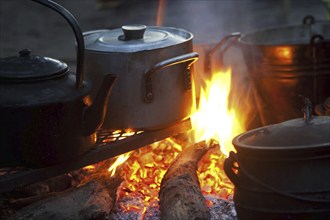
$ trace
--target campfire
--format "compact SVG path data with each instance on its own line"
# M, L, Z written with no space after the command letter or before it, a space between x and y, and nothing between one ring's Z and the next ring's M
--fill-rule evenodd
M214 199L222 199L228 202L232 202L233 186L223 171L223 163L229 151L234 151L233 147L231 143L232 138L243 131L243 127L238 118L234 109L228 109L228 96L230 91L231 79L231 69L226 71L214 73L212 79L206 81L207 88L201 90L198 107L192 111L191 122L192 120L192 130L185 134L163 140L128 153L119 156L116 160L107 170L109 178L113 178L118 173L124 180L118 189L117 194L117 203L112 214L114 219L121 219L124 215L128 220L133 216L138 219L144 219L155 214L158 216L159 191L162 186L162 180L168 169L175 164L174 162L177 157L184 157L185 151L196 151L198 147L190 147L202 143L204 150L199 160L193 158L198 165L197 174L200 185L200 189L206 199L206 202L209 208L216 203ZM94 175L97 175L98 169L94 166L84 167Z
M191 129L139 148L126 148L125 153L104 160L67 173L63 175L14 189L13 191L1 194L1 216L16 219L32 218L47 219L51 216L57 219L67 218L78 219L190 219L220 219L224 218L237 219L233 201L234 186L225 174L223 168L223 164L230 151L235 151L231 142L234 137L245 130L245 123L244 114L233 108L231 104L236 97L232 95L231 81L232 73L231 68L225 69L221 67L212 68L212 73L208 73L208 78L199 72L199 76L193 80L192 85L193 103L190 116ZM106 143L145 133L141 131L128 130L122 131L116 131L111 134L111 138L101 138L102 142ZM187 61L194 63L198 58L187 56ZM159 8L159 17L156 24L161 25L161 14L162 8ZM98 133L98 139L104 134ZM86 158L95 158L91 156Z
M128 24L121 27L87 31L83 33L70 13L47 0L32 0L53 9L66 18L75 34L77 50L76 72L69 72L64 62L50 58L50 64L62 63L62 67L53 71L46 70L46 78L37 71L42 59L31 70L34 74L24 77L26 70L20 66L26 62L29 66L36 56L28 49L21 50L15 63L4 58L13 77L2 67L1 77L6 80L2 90L11 94L23 85L21 92L12 97L3 93L4 125L10 125L10 129L3 129L4 149L1 155L0 180L0 219L107 219L118 220L227 219L234 220L238 218L257 219L252 217L259 209L262 216L272 219L271 215L282 218L282 212L290 217L297 215L306 218L306 210L313 217L324 211L329 217L329 185L323 184L329 175L325 171L314 172L315 164L308 155L306 159L311 164L310 173L298 173L298 180L292 173L301 170L301 158L290 158L300 150L304 153L310 146L300 139L303 135L293 136L289 134L279 146L274 146L280 138L271 139L268 147L264 142L245 146L239 135L255 127L281 122L288 118L300 117L299 101L295 102L297 95L305 101L303 128L316 125L318 119L322 127L330 118L318 118L312 114L312 105L329 98L328 88L329 76L328 32L320 33L329 28L309 15L303 19L303 25L297 28L269 29L248 34L232 33L214 45L209 38L207 44L193 45L193 34L183 29L163 26L165 0L159 0L155 27L142 24ZM327 167L329 155L323 154L324 147L328 153L329 139L325 139L326 147L323 143L311 146L313 158L323 167ZM36 98L43 94L40 104L29 100L32 83L36 87ZM31 129L29 118L38 118L44 126ZM84 73L91 82L91 91L79 93L85 84ZM323 114L329 113L328 101L316 108ZM64 115L59 111L70 96L72 104L62 108L70 115ZM46 113L40 114L49 100L53 101ZM286 170L292 186L282 180ZM318 140L329 134L329 129L323 134L317 130ZM306 192L306 187L309 195L315 189L315 197L299 195ZM62 90L66 92L59 100L53 98L53 94L62 94ZM48 120L50 115L58 115L59 121ZM299 140L304 144L290 144L290 139ZM65 79L66 91L57 82ZM54 92L43 92L50 84ZM252 194L256 191L255 184L261 187L260 193ZM242 136L249 137L257 130L253 130ZM298 200L291 204L287 203L286 198ZM314 157L315 149L320 151L320 157ZM262 127L261 134L272 133ZM25 102L32 105L27 107L17 105ZM239 149L248 150L247 156L241 153ZM280 167L273 169L276 159ZM22 135L11 135L20 130ZM97 104L91 109L90 102ZM30 137L35 141L28 144ZM31 116L30 109L36 109ZM195 68L199 63L203 67ZM61 127L54 128L55 123Z
M231 141L233 137L244 131L243 119L237 117L240 113L232 109L228 109L228 99L231 88L231 69L214 72L211 79L205 79L206 88L202 88L196 104L192 111L191 117L192 129L187 132L171 137L107 160L85 167L79 171L79 183L73 188L76 190L85 188L84 194L90 187L101 191L92 193L93 197L88 199L90 203L88 207L94 206L98 207L94 214L90 213L86 216L108 215L111 219L157 219L166 216L161 210L165 208L166 212L175 213L177 208L184 208L173 203L171 193L177 194L177 190L181 191L190 190L186 187L197 187L199 192L178 195L183 197L177 199L194 203L192 207L202 209L197 211L215 219L224 214L235 220L235 211L232 199L234 187L223 171L223 163L229 151L234 151ZM166 189L166 181L175 185L178 189ZM58 204L57 198L49 201L51 205ZM186 175L191 177L182 181L180 175ZM33 210L33 203L24 208ZM129 131L124 135L128 136L135 133ZM25 215L26 211L22 212L18 211L18 215ZM191 164L187 167L182 168L182 164ZM165 195L159 192L163 190L167 190ZM203 198L197 197L200 192ZM68 196L68 191L63 195ZM195 201L196 197L201 201ZM198 82L194 82L196 87ZM194 180L195 175L198 179Z
M244 131L242 123L244 121L239 119L234 109L228 109L228 98L230 90L231 80L231 69L225 71L220 71L213 74L211 79L206 82L207 87L201 90L198 107L192 111L191 122L192 120L192 130L185 134L178 137L169 138L126 154L119 156L114 163L121 167L115 172L121 172L124 177L124 181L118 189L118 199L114 215L124 215L123 211L127 216L136 215L140 217L137 219L145 219L158 209L159 197L159 191L162 187L162 180L168 169L172 166L176 167L175 162L176 158L186 154L193 154L193 152L184 153L187 151L197 151L199 147L193 147L198 143L203 143L201 148L205 148L200 158L193 158L198 165L197 174L200 185L200 189L206 199L206 202L209 208L216 203L214 199L222 199L228 202L232 202L233 186L223 171L223 164L224 160L230 151L234 151L231 141L233 137ZM113 176L117 167L113 165L109 168L109 176Z

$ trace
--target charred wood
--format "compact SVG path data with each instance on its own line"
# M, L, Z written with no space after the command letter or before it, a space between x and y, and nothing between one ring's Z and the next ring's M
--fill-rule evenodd
M7 219L10 220L31 219L35 220L54 219L54 220L61 219L73 220L74 219L108 219L116 200L116 195L117 189L123 180L121 176L118 175L110 178L102 175L100 178L94 178L84 184L77 187L73 187L63 192L55 192L50 194L45 198L31 204L19 210Z
M173 162L167 171L162 180L159 193L160 217L163 220L171 220L175 219L186 220L190 220L197 219L202 220L211 218L209 208L207 207L205 198L202 193L197 175L197 163L208 150L208 148L204 141L199 143L194 144L184 150Z

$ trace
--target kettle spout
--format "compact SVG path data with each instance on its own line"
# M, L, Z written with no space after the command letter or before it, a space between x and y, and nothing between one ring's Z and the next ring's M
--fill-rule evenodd
M106 114L108 102L109 97L112 91L113 86L116 81L118 77L115 75L109 74L104 77L104 78L103 82L91 106L87 107L84 112L83 128L84 132L85 135L89 135L93 133L99 128L100 128L104 120Z

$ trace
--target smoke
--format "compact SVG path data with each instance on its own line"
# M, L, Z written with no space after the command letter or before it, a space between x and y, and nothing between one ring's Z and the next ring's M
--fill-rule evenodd
M165 9L163 21L163 26L171 26L183 28L194 33L194 42L199 43L215 43L228 34L234 32L246 33L265 28L289 24L300 24L303 17L309 14L313 15L316 19L321 20L327 19L327 11L323 1L319 0L268 0L266 1L254 0L177 0L177 1L165 0Z

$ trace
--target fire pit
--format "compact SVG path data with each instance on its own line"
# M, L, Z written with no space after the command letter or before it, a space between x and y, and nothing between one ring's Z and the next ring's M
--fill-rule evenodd
M47 219L49 214L60 218L64 216L82 216L89 219L96 215L112 215L112 217L133 211L130 215L138 215L149 216L152 209L160 199L161 204L155 216L162 215L164 219L173 219L173 216L183 215L189 218L199 214L203 220L211 217L210 207L220 205L224 210L227 205L230 215L235 219L235 213L232 202L228 200L231 194L232 186L220 167L225 157L221 152L218 144L198 144L202 138L196 135L194 141L188 147L188 141L181 145L163 139L187 132L191 129L191 120L185 116L180 120L176 119L176 123L171 122L161 129L128 131L106 130L102 128L93 133L93 142L97 137L97 141L93 148L79 155L74 155L68 160L53 162L42 168L33 168L19 167L1 168L0 182L1 194L5 201L2 205L9 210L11 206L23 208L15 213L12 218L21 218L32 215ZM20 193L26 188L30 190L35 185L42 185L46 182L54 182L49 178L62 180L61 175L72 176L77 170L83 170L90 174L87 178L81 178L79 186L75 185L67 191L50 193L21 198L9 195ZM157 64L149 71L151 75L154 71L180 63L187 63L187 67L178 69L183 69L184 77L179 77L186 89L192 95L190 79L190 70L192 63L197 60L198 53L191 53L187 56L170 58L165 62ZM127 162L122 165L127 167L125 172L114 172L114 176L108 180L104 178L108 172L103 172L105 167L109 165L105 170L113 168L122 157L128 158L129 152L150 144L146 151L140 150L135 151ZM70 21L74 20L61 6L54 4L50 1L33 0L64 13L64 17ZM72 25L78 42L78 57L81 61L83 57L83 47L78 25ZM84 85L82 72L78 72L76 79L76 87L79 88ZM125 176L126 181L137 181L136 187L129 182L119 188L123 173L132 174ZM124 197L127 193L134 197L137 193L142 200L136 201L129 199L129 205ZM71 209L67 209L62 205L75 200L78 195L79 201ZM198 167L197 163L202 159L200 179L205 179L201 185L197 176ZM110 208L107 212L95 210L92 208L99 205ZM137 174L148 184L142 187L137 180ZM203 120L200 115L194 115L193 123ZM116 201L117 192L119 197L113 212L108 211L114 207L110 203ZM195 111L195 106L188 104L185 111ZM209 154L207 160L202 157L211 149L215 149L213 154ZM181 195L175 199L175 207L171 202L177 193ZM228 94L224 93L221 101L225 101ZM103 167L93 173L94 167ZM78 62L78 70L82 68L82 63ZM148 169L156 166L159 161L158 169ZM222 199L217 199L216 194L221 195ZM192 46L190 42L187 49L190 50ZM179 187L173 190L172 184ZM121 155L115 162L114 157ZM162 143L154 143L162 139ZM210 167L215 169L212 174ZM192 210L189 212L181 212L185 210ZM182 181L181 176L187 177ZM212 188L209 181L213 181ZM176 183L183 183L182 187ZM143 206L146 201L148 206ZM133 166L139 166L138 170ZM1 212L7 212L4 208ZM93 120L88 120L88 124ZM105 202L100 198L105 198ZM189 191L193 188L194 192ZM123 207L127 207L126 211Z
M189 118L161 128L152 130L111 130L102 128L96 131L98 141L93 148L82 155L75 157L68 161L42 168L27 168L23 167L1 168L0 183L0 198L1 214L8 212L6 216L16 218L31 216L47 219L49 215L56 216L60 219L71 217L89 219L143 219L148 220L173 219L180 214L190 219L197 216L201 219L228 219L233 220L237 218L233 198L234 186L225 174L223 168L224 162L230 151L234 150L231 144L233 137L245 131L244 125L247 120L245 109L228 109L229 101L228 95L232 82L230 69L225 71L221 65L214 69L209 69L208 79L203 82L198 95L198 109L193 110ZM49 182L55 183L60 189L35 196L26 197L27 191L34 187L46 185L50 189ZM21 192L26 192L25 196L18 196ZM218 65L217 60L213 60L212 64ZM69 187L62 185L70 181Z
M166 138L186 131L191 129L190 120L186 120L171 127L168 127L161 130L149 131L145 132L141 131L132 132L128 134L124 131L98 130L98 141L92 150L81 156L73 159L72 160L51 166L37 169L25 168L23 167L19 168L2 168L2 173L6 174L0 176L0 193L9 191L17 187L21 187L30 184L47 179L48 178L63 174L70 171L113 157L117 156L124 153Z
M159 219L159 215L166 215L166 211L159 212L159 199L166 202L168 192L158 198L158 191L165 176L164 185L168 185L172 182L176 183L181 181L181 175L193 178L184 178L185 186L193 186L198 199L192 201L195 205L199 204L197 211L203 206L204 215L218 220L222 216L231 219L236 219L236 214L232 200L232 194L233 186L222 170L225 155L219 149L220 145L212 141L208 144L193 144L205 139L211 140L213 136L224 135L221 139L226 140L229 144L232 136L243 131L239 130L232 134L227 130L231 119L230 114L226 113L230 79L230 71L214 74L214 78L209 81L201 96L199 105L202 111L194 113L191 119L160 130L148 131L137 131L134 135L126 137L126 133L103 130L98 131L99 140L96 149L70 162L40 169L17 172L3 177L2 190L7 194L16 187L31 184L31 176L34 182L40 181L53 176L89 165L83 169L92 173L91 178L86 182L82 182L82 186L74 188L73 192L80 194L79 192L90 192L90 188L100 189L96 195L92 194L92 198L98 198L110 194L103 190L103 184L110 185L112 189L118 188L118 195L117 202L112 207L111 215L113 219L130 219L135 216L144 216L144 219ZM93 174L94 167L111 167L114 161L94 164L93 163L113 157L151 143L146 149L142 148L134 152L127 161L123 163L113 177L109 177L109 172L99 172L100 168ZM56 206L65 201L71 201L72 197L65 193L59 201L55 197L47 198L47 203L43 200L30 205L15 214L22 215L34 213L41 214L34 209L43 203L46 209ZM181 184L174 184L182 195L176 198L180 201L186 201L193 195L187 192L192 187L184 187L180 189ZM213 121L214 128L205 132L203 122L209 123ZM119 188L121 174L126 174L125 179L131 181L122 184ZM193 124L194 135L187 139L186 133L191 130ZM174 141L165 140L157 143L155 141L164 139L172 136ZM178 210L177 205L165 208L169 210ZM210 107L215 108L214 115L210 115ZM216 132L217 125L222 125L222 130ZM184 206L195 207L188 203L180 202ZM153 168L157 161L161 162L157 169ZM224 103L219 103L219 88L222 92L220 101ZM221 141L221 146L227 146L225 141ZM102 178L106 175L110 179L106 181ZM93 181L101 177L103 181ZM230 151L222 147L224 152ZM201 129L197 131L198 123ZM172 205L170 201L164 204ZM93 205L99 204L96 200ZM220 123L226 120L226 124ZM184 139L180 139L180 133ZM56 209L56 213L62 213ZM142 181L142 177L147 178ZM22 181L22 184L16 184Z
M112 203L113 207L111 214L111 219L130 219L144 216L144 219L159 219L160 214L158 203L158 190L164 174L171 166L173 170L177 170L175 163L171 163L176 156L183 154L180 158L196 163L197 158L189 156L192 152L196 152L197 148L180 146L178 143L184 143L180 140L180 136L174 135L174 138L160 141L132 152L130 157L125 163L118 167L116 172L111 178L108 169L113 163L113 160L104 161L84 168L89 174L79 187L74 187L69 191L61 193L55 193L56 197L52 197L52 193L44 200L30 204L25 208L17 212L17 215L24 215L31 212L35 213L35 218L39 215L46 217L45 213L41 214L38 207L45 207L46 210L58 205L59 200L63 202L72 200L72 196L83 193L89 193L91 187L95 189L102 189L102 186L109 190L111 195L118 188L116 203ZM220 216L226 216L230 219L235 219L235 210L231 198L232 186L227 178L221 170L222 164L225 157L219 150L219 146L213 142L213 149L203 156L200 160L198 168L199 178L202 182L201 187L211 213L215 220ZM95 206L99 205L97 198L109 194L102 191L89 197ZM32 198L19 199L17 202L12 198L12 206L16 206L24 204ZM68 215L76 210L75 208L67 209L63 207L63 211ZM177 175L169 175L168 181L176 181ZM57 216L62 212L56 209L50 212ZM206 152L207 148L203 143L201 152ZM7 195L12 194L7 186ZM90 213L98 214L101 213L94 210ZM122 183L119 188L118 184L114 186L118 181ZM191 170L192 174L196 171L197 167ZM38 178L38 172L34 171L34 175ZM41 195L38 195L39 199L45 198ZM189 184L190 180L186 180L185 184ZM4 208L10 204L6 204L1 208ZM190 188L181 188L182 191ZM133 138L134 135L127 138L125 139ZM121 176L124 175L124 183ZM16 182L14 177L12 183ZM15 179L19 181L20 177ZM105 147L109 146L109 142ZM106 188L110 185L110 189Z

